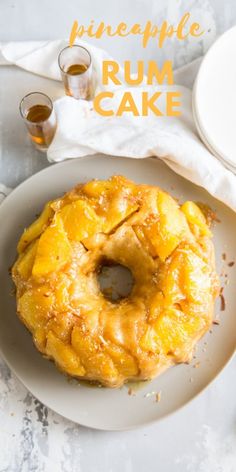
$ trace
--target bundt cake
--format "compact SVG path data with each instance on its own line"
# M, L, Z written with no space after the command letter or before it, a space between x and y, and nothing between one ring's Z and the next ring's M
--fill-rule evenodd
M73 377L94 381L108 387L120 387L125 381L151 379L173 364L187 361L191 358L195 344L210 327L213 317L214 301L218 293L218 278L215 271L214 250L209 227L203 213L195 203L188 201L181 206L167 193L157 187L136 184L122 176L114 176L106 181L95 180L80 184L60 198L47 203L41 214L23 233L18 244L18 257L12 269L12 276L16 286L17 312L21 320L32 334L35 345L43 355L55 361L60 370ZM115 301L102 293L98 280L98 274L105 263L125 265L131 272L134 280L132 290L128 296Z

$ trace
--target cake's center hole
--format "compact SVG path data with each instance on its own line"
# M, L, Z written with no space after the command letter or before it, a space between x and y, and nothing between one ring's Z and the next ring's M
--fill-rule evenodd
M98 275L98 281L101 291L105 297L111 301L116 302L129 296L132 290L134 283L132 272L126 267L115 262L105 260L101 265Z

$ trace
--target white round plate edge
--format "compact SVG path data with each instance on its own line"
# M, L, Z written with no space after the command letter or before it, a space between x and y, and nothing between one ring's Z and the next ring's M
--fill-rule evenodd
M223 154L222 148L220 149L218 145L214 141L208 134L202 122L201 115L199 111L198 101L199 89L199 85L202 80L202 76L205 72L208 62L212 55L218 47L219 43L228 39L232 34L236 33L236 24L226 31L219 36L213 44L212 44L203 58L198 71L197 76L194 82L192 93L192 106L194 117L195 123L201 139L212 153L218 158L222 159L225 163L235 167L235 162L228 156Z

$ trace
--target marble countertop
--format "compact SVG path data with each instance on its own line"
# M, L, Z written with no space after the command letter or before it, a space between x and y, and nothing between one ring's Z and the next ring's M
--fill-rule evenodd
M41 404L26 390L0 359L0 472L141 472L145 471L154 472L236 472L236 382L235 378L236 360L235 357L215 381L200 395L189 404L173 415L149 427L129 432L110 433L96 431L81 427L64 419ZM114 24L125 19L127 23L141 22L148 19L159 22L168 17L173 22L186 10L190 10L194 18L206 27L208 32L204 39L195 42L171 43L159 51L153 43L141 53L135 38L129 38L124 49L118 37L111 42L104 38L99 45L107 49L120 61L130 58L147 60L158 56L158 60L173 59L176 67L184 64L205 53L217 35L236 23L236 6L234 0L194 0L190 2L186 0L129 0L120 0L118 6L116 0L39 0L26 1L2 0L0 6L0 41L14 40L51 39L67 36L73 21L88 22L93 18ZM62 94L61 85L32 75L13 67L1 67L0 73L0 181L13 188L29 176L48 165L45 155L38 153L28 141L21 121L18 116L18 104L21 97L30 90L40 89L55 98Z

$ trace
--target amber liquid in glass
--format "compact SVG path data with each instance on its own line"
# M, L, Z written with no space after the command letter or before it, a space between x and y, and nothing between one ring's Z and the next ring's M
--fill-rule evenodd
M26 118L28 122L28 128L32 141L39 146L46 147L50 144L52 140L55 133L56 126L55 119L50 119L50 115L52 114L52 110L48 106L38 104L40 105L35 105L30 108L27 113Z
M71 64L66 70L64 78L64 83L65 87L66 95L72 96L76 98L87 98L90 92L89 85L89 80L86 74L88 67L86 64ZM85 74L84 77L83 78L83 74Z
M74 65L70 65L67 70L66 69L67 74L72 75L79 75L85 73L88 68L89 67L84 64L72 64Z

